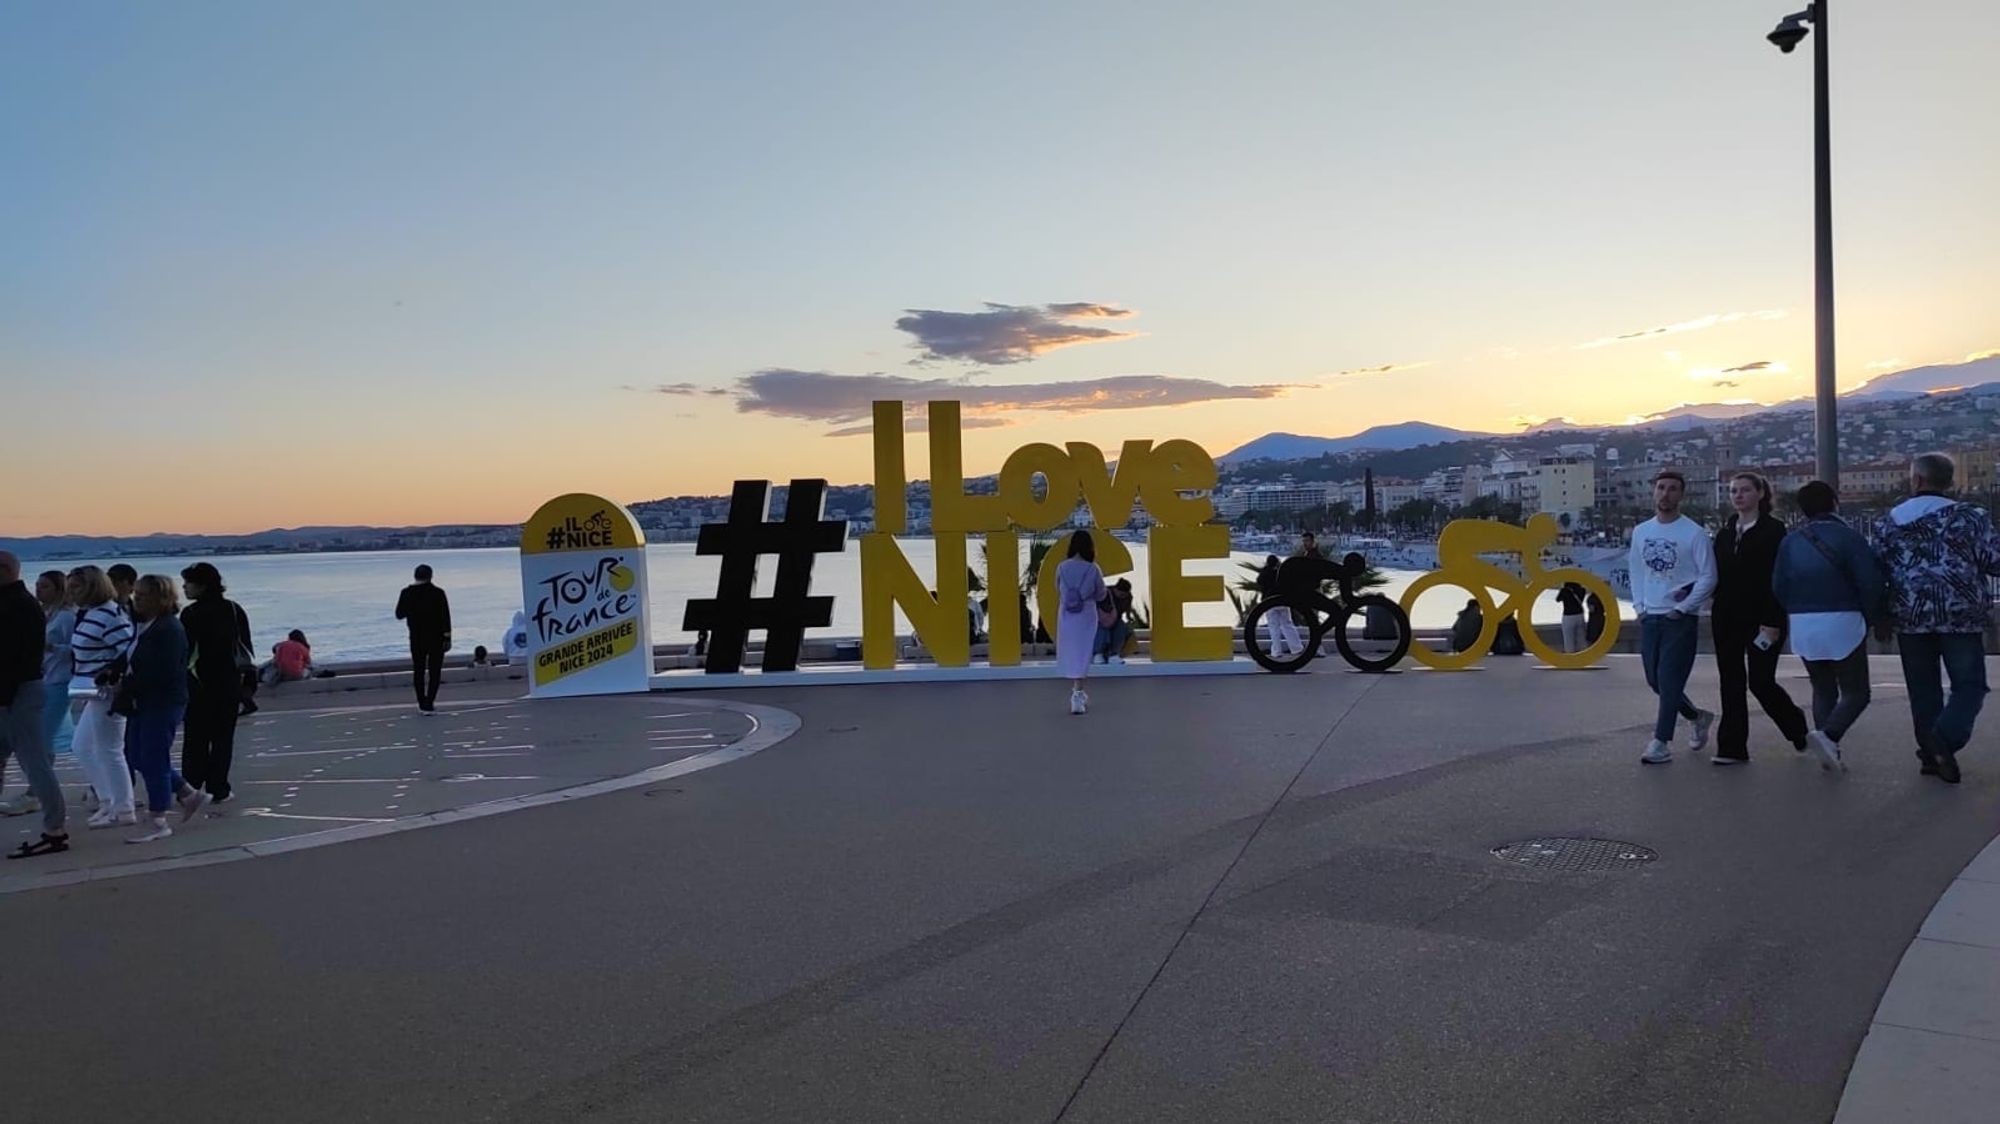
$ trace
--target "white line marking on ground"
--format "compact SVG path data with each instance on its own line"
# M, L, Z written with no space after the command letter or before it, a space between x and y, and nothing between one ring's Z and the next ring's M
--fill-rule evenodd
M333 822L378 824L392 822L386 818L356 817L318 816L295 814L282 814L277 812L257 809L248 809L242 814L250 817Z

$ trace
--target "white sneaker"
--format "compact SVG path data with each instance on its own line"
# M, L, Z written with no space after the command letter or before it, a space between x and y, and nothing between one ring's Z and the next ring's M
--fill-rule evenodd
M1689 741L1689 748L1698 752L1708 744L1710 730L1715 720L1715 713L1699 709L1697 717L1692 720Z
M1670 747L1660 740L1654 739L1648 745L1640 760L1645 764L1659 764L1672 762L1672 755Z
M1838 744L1820 730L1811 730L1807 736L1809 743L1821 758L1821 767L1825 770L1846 769Z
M1109 663L1115 665L1122 665L1126 664L1125 658L1121 656L1114 656L1110 658Z
M128 837L125 841L130 844L142 844L166 839L173 835L173 830L163 815L150 818L148 828L141 834Z
M1069 700L1069 712L1073 715L1081 715L1085 713L1085 701L1083 693L1078 690L1073 690Z
M1737 758L1718 755L1711 758L1711 765L1720 767L1745 765L1749 763L1747 758Z
M200 812L209 799L208 794L201 790L192 790L185 796L176 800L181 812L181 822L185 824L193 820Z

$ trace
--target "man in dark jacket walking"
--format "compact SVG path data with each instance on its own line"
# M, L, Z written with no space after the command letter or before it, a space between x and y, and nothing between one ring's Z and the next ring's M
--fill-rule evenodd
M1956 754L1968 743L1986 691L1984 632L1991 618L1985 578L2000 575L2000 539L1986 510L1949 498L1956 465L1943 453L1927 453L1914 458L1911 469L1912 495L1878 522L1876 542L1887 576L1890 609L1907 686L1922 773L1955 784L1961 779ZM1944 679L1950 680L1949 699L1944 696Z
M0 550L0 765L10 752L20 766L43 817L42 835L9 854L12 859L59 852L68 849L64 796L56 778L44 722L45 694L41 666L45 637L45 618L40 604L21 580L20 564L15 555Z
M242 699L243 663L254 662L254 648L246 612L224 596L226 590L216 566L201 561L180 571L189 604L179 615L190 651L189 696L185 717L181 772L192 792L182 799L184 818L192 818L205 800L220 804L231 799L230 771L233 759L233 746Z
M427 565L418 565L414 572L415 582L402 591L395 612L396 618L405 621L409 631L413 669L413 681L420 711L427 714L435 711L435 701L440 682L443 656L450 646L451 625L448 598L443 590L432 584L433 570Z

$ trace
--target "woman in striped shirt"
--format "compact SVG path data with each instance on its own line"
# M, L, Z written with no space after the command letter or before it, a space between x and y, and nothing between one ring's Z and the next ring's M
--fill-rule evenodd
M137 824L131 775L124 753L126 718L112 712L110 675L123 667L134 637L133 622L117 600L110 579L97 566L82 566L68 574L68 593L79 614L70 640L76 678L71 685L72 692L90 692L74 729L73 750L100 802L97 812L89 818L90 828Z

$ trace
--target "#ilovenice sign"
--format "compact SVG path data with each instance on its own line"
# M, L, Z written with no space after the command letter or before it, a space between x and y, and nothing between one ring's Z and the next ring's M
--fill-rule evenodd
M644 533L624 507L596 495L578 493L561 496L542 505L524 525L521 546L523 602L528 608L528 649L530 693L540 697L646 691L652 671Z

